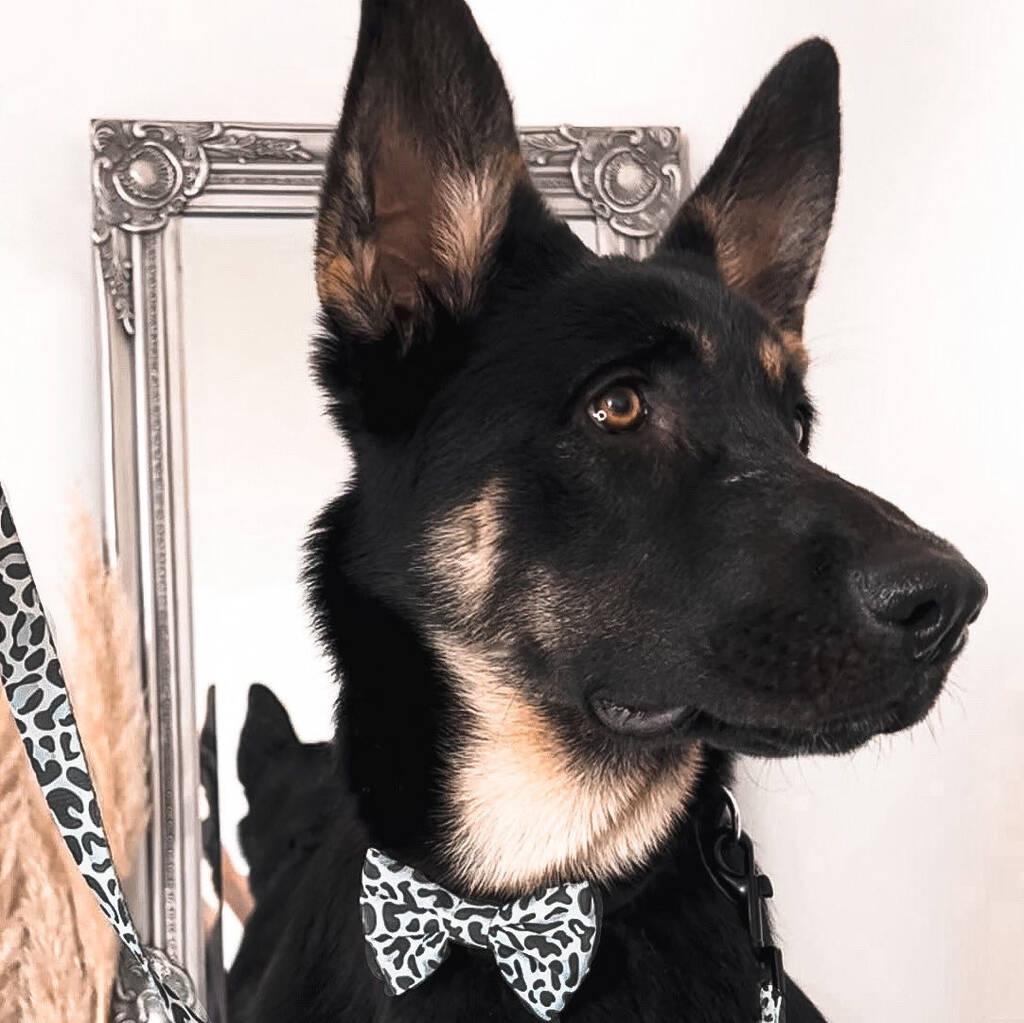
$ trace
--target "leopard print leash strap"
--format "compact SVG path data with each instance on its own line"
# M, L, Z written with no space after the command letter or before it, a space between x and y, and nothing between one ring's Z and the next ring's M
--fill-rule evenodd
M203 1009L187 1005L165 982L167 972L155 967L152 954L140 944L112 859L98 804L51 632L3 491L0 486L0 681L11 707L19 734L53 819L82 876L131 958L146 972L172 1023L207 1023Z

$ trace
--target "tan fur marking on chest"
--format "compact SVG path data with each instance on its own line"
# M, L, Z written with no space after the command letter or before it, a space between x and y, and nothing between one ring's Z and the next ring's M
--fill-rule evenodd
M528 891L560 879L584 878L603 882L630 874L648 860L686 809L699 773L701 758L698 748L682 751L678 760L667 763L657 758L615 761L587 769L575 762L553 728L523 694L507 683L501 662L443 637L437 641L438 650L455 675L475 724L455 749L450 801L453 824L449 850L458 881L470 891L498 896Z

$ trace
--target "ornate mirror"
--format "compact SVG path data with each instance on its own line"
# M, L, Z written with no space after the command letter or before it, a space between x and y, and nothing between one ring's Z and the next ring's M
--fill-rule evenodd
M316 326L312 264L313 222L330 131L318 126L102 120L92 124L95 276L103 381L106 555L119 569L138 614L142 672L150 724L151 825L132 896L142 939L185 967L213 1020L224 1020L224 974L239 940L247 895L236 832L246 804L235 770L235 755L251 682L265 681L284 699L302 740L329 737L335 685L306 620L300 576L302 542L309 522L351 471L344 443L328 425L306 367L306 345ZM648 251L689 184L677 129L584 127L522 128L521 144L536 184L553 207L596 252L642 256ZM124 1021L148 1018L137 976L125 969L120 980L115 1017Z

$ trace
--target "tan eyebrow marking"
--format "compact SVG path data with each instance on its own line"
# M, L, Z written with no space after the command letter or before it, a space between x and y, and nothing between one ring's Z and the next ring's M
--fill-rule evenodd
M781 332L782 344L789 356L793 367L801 374L805 373L809 364L809 360L802 336L799 332L790 330Z
M703 362L709 366L714 365L717 358L717 351L715 343L712 336L702 331L695 331L694 335L696 339L699 354Z
M681 320L674 320L665 324L669 329L681 332L694 339L696 353L703 363L709 366L714 365L717 358L717 349L715 341L712 336L692 322Z
M759 344L759 358L762 366L769 377L775 384L781 384L784 378L787 361L786 353L780 341L770 335L763 335Z
M760 362L770 379L777 384L781 384L788 369L792 369L801 374L807 370L808 359L801 335L791 330L778 335L764 334L760 340L758 353Z

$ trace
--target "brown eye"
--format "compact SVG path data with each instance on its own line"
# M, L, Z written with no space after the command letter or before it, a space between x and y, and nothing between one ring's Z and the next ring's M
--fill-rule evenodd
M625 384L617 384L606 389L593 399L588 408L591 419L602 428L610 432L621 432L634 429L642 423L646 416L647 408L642 396L635 387Z

